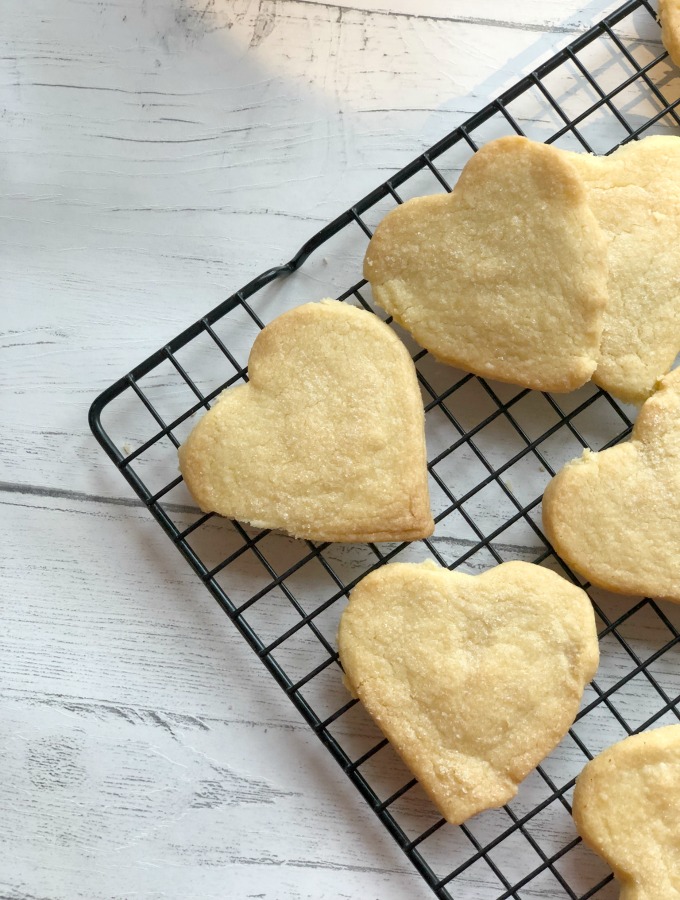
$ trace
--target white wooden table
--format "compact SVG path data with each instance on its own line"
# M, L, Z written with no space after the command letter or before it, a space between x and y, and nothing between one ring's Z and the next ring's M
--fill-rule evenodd
M609 0L277 0L3 0L0 16L0 447L3 549L0 584L0 896L6 900L99 900L103 898L354 898L426 899L429 891L98 447L86 426L88 405L102 389L261 270L289 258L319 227L617 5ZM332 287L308 278L300 301L332 294Z

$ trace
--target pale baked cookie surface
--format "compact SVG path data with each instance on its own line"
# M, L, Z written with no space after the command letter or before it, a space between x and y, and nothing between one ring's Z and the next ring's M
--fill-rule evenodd
M420 564L389 564L368 575L357 585L342 616L338 636L340 657L349 689L363 704L447 820L458 824L482 810L503 805L516 794L519 783L557 745L574 720L585 684L595 675L599 657L593 609L585 592L548 570L523 562L507 562L479 576L454 573L428 562Z
M621 900L680 900L680 725L672 725L630 737L612 746L588 763L577 780L573 802L573 814L577 829L587 844L610 865L621 886Z
M413 198L389 213L377 227L364 260L364 276L370 281L376 301L438 359L483 376L542 390L569 391L585 383L595 370L599 352L607 277L605 240L586 199L585 188L568 160L557 149L516 136L490 142L469 159L452 194Z
M264 528L280 529L296 537L327 541L414 540L431 534L434 526L429 506L423 408L414 365L405 347L390 328L373 314L331 300L299 306L275 319L257 336L249 357L249 383L226 390L195 427L179 451L181 472L191 493L203 511L211 511Z
M584 182L592 209L607 240L609 273L608 286L609 299L605 312L600 359L592 380L624 401L640 404L651 394L658 379L670 369L680 348L680 254L677 249L680 236L680 136L653 136L629 144L607 157L566 153Z
M662 28L662 41L672 60L676 65L680 65L680 0L659 0L658 10Z
M543 521L545 532L558 554L572 567L595 584L615 592L646 595L680 602L680 368L663 378L658 390L642 407L629 441L598 453L585 451L582 457L567 464L549 483L543 496Z

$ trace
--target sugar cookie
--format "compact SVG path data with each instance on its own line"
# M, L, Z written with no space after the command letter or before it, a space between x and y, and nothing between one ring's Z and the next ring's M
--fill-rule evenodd
M657 392L643 405L629 441L598 453L585 450L582 457L567 464L549 483L543 496L543 523L546 534L556 551L568 564L595 584L615 592L646 595L680 601L680 369L676 369L663 379Z
M680 238L680 136L652 136L622 147L609 157L564 152L584 181L589 202L607 240L609 273L608 286L609 299L605 311L600 357L593 379L596 383L624 401L639 404L650 396L658 379L670 369L680 348L680 254L677 249Z
M519 137L509 137L489 142L468 161L452 194L414 198L389 213L379 225L369 245L364 262L364 276L370 281L376 301L438 359L480 375L542 390L569 391L585 383L596 369L602 330L602 314L606 299L607 264L605 240L587 201L585 188L570 162L557 149Z
M369 541L412 540L432 534L434 526L428 496L423 407L414 365L406 349L391 329L373 314L332 300L302 305L278 317L259 334L250 353L248 384L227 389L191 433L179 452L181 473L200 508L264 528L280 529L296 537L322 541Z
M610 865L621 885L621 900L680 900L680 725L672 725L627 738L611 747L587 764L577 780L573 801L573 813L577 829L587 844Z
M659 17L662 27L662 41L672 60L676 65L680 65L680 0L659 0Z
M595 674L599 657L593 609L585 592L549 570L524 562L507 562L479 576L454 573L430 563L385 565L364 578L353 591L339 627L339 651L348 687L358 697L447 820L458 824L482 810L504 804L516 794L519 783L560 741L574 720L585 684Z

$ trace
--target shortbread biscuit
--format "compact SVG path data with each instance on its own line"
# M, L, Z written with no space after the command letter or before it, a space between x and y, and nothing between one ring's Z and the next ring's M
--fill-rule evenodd
M676 65L680 65L680 0L659 0L659 17L662 27L662 41L672 60Z
M364 276L370 281L376 301L439 360L486 377L542 390L569 391L585 383L596 369L602 330L602 314L606 299L607 264L604 238L587 201L585 188L570 162L555 148L518 137L505 137L487 144L468 161L452 194L414 198L389 213L375 231L364 260Z
M487 808L501 806L515 796L519 783L560 741L574 720L585 684L595 675L599 656L593 609L585 592L548 570L525 562L507 562L479 576L461 575L429 563L386 565L365 577L353 591L339 626L339 652L349 690L358 697L446 819L457 824Z
M676 369L662 380L658 390L642 407L629 441L598 453L584 451L582 457L567 464L549 483L543 496L543 521L545 532L558 554L578 572L597 585L616 592L664 598L680 602L680 369Z
M627 738L611 747L587 764L577 780L573 801L573 814L577 829L587 844L610 865L621 886L620 900L680 900L680 725L672 725Z
M677 249L680 238L680 136L653 136L629 144L607 157L564 152L584 181L591 207L607 240L609 273L608 287L609 299L605 312L600 360L592 380L624 401L639 404L650 396L658 379L670 369L680 348L680 254Z
M429 506L424 433L424 413L414 365L401 340L377 316L334 300L306 304L278 317L259 334L249 356L249 383L226 390L199 422L179 451L181 473L200 508L264 528L280 529L296 537L322 541L368 541L413 540L432 534L434 526Z

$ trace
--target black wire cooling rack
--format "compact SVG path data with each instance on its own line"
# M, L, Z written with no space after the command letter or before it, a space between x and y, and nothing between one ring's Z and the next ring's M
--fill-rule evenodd
M357 702L349 698L342 685L335 644L336 627L349 591L366 573L389 561L433 558L443 566L475 572L514 557L547 565L583 585L553 554L540 528L540 501L545 484L560 466L587 447L598 451L624 438L631 428L630 412L592 384L570 395L543 394L491 382L441 365L399 332L413 352L425 404L431 497L437 525L433 538L413 544L348 545L296 541L269 531L257 531L196 510L177 473L176 450L195 422L224 388L247 380L247 353L258 330L291 301L295 280L279 278L316 263L331 282L334 259L340 272L357 272L373 227L390 207L416 194L450 189L465 162L483 142L512 132L572 149L608 153L618 145L650 133L677 131L680 84L662 46L654 8L645 0L632 0L550 59L319 232L288 263L265 272L143 362L98 397L90 411L91 428L111 459L439 898L614 898L617 894L608 868L579 842L570 817L570 799L575 777L587 761L607 746L633 732L680 720L680 610L674 606L621 598L588 588L598 617L602 664L568 736L522 785L517 797L502 809L485 812L458 828L442 820ZM367 283L359 281L337 298L376 312Z

